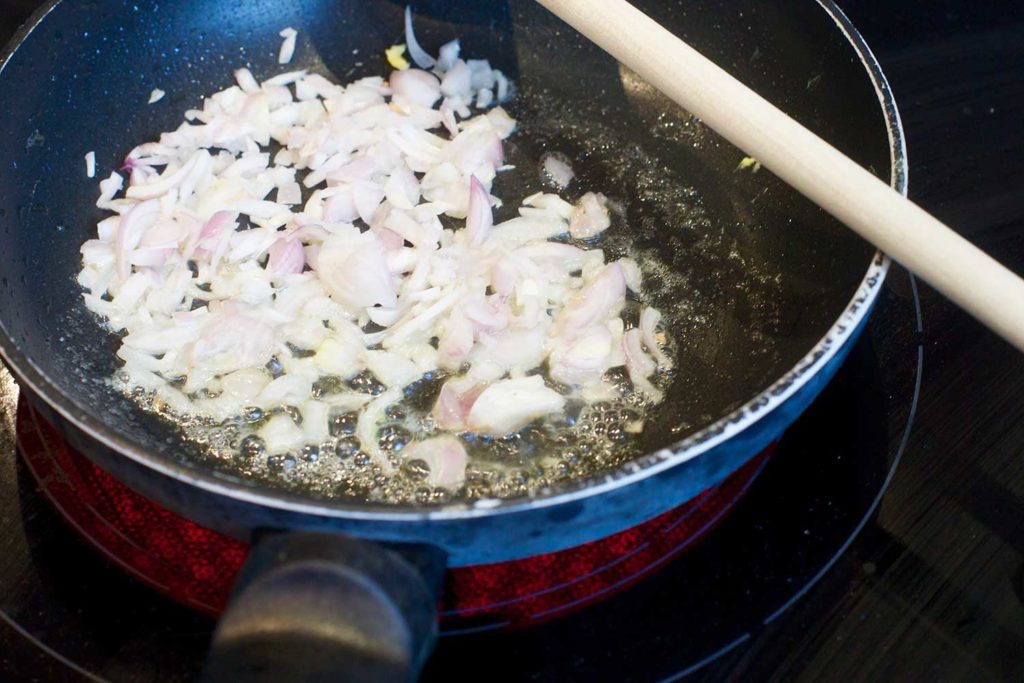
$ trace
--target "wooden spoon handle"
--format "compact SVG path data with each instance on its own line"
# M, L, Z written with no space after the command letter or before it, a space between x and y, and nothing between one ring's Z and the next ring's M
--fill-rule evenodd
M540 3L621 62L839 220L919 276L1016 347L1024 352L1024 281L946 226L687 45L625 0L538 0Z

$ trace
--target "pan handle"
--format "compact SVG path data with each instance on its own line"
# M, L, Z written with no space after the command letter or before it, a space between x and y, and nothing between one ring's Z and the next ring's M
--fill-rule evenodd
M254 542L234 588L231 599L216 628L201 677L202 683L251 683L365 681L415 681L435 643L437 631L437 605L446 565L445 551L429 546L387 546L339 534L295 531L262 533Z

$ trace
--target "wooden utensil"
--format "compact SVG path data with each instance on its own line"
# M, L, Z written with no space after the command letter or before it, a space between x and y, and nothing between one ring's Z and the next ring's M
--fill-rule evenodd
M818 205L919 276L1016 347L1024 352L1024 283L1022 279L743 84L625 0L537 0L541 4Z

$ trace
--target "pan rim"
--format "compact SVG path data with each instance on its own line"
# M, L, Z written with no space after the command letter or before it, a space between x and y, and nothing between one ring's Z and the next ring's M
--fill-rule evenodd
M889 257L877 250L872 257L866 272L843 311L817 343L781 377L733 411L679 442L624 464L605 473L566 481L528 497L477 500L434 507L324 500L318 501L288 490L269 491L244 480L227 479L210 470L158 458L110 430L105 423L86 413L55 386L26 354L21 351L0 322L0 355L22 387L49 405L52 410L86 436L157 474L203 490L207 493L266 508L321 517L393 523L454 521L554 507L593 497L645 479L700 456L746 430L778 409L800 390L849 343L862 326L881 291L891 263ZM908 182L907 152L902 122L891 90L879 63L859 32L833 0L814 0L834 21L861 61L878 96L889 139L891 186L906 197ZM0 53L0 75L21 44L62 0L50 0L33 14Z

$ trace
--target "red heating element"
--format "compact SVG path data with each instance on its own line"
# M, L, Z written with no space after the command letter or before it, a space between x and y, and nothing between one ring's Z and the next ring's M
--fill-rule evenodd
M652 572L702 538L742 496L764 466L771 452L771 447L722 482L684 504L641 525L605 538L557 552L503 563L452 568L448 573L441 609L443 632L450 633L525 626L563 615L611 595ZM166 595L190 607L215 615L225 607L235 577L247 555L247 545L184 519L131 490L65 444L58 433L22 400L17 415L18 448L40 488L68 522L105 556L132 575Z

